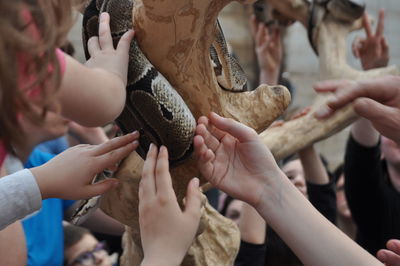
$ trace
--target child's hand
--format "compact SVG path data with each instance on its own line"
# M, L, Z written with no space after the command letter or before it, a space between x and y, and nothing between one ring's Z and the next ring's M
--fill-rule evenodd
M185 210L182 211L177 201L172 185L171 177L169 171L168 153L166 148L162 146L157 156L157 147L152 144L147 155L139 188L139 219L141 235L141 239L144 252L144 259L141 265L180 265L195 236L200 220L201 194L199 188L199 180L196 178L192 179L187 188Z
M265 82L269 84L274 85L278 83L280 68L282 63L283 53L281 39L281 30L277 27L273 27L269 28L263 22L258 22L254 15L253 15L251 19L251 29L253 36L255 44L255 50L260 71L260 84Z
M198 166L201 173L210 183L233 197L245 201L256 208L261 199L261 195L268 190L267 183L274 180L275 177L282 175L272 155L265 145L261 142L259 137L254 130L234 120L221 117L214 113L210 113L209 119L205 117L199 118L198 125L196 129L196 135L194 140L195 154L198 159Z
M389 59L389 47L386 40L384 36L384 11L382 8L379 13L379 18L378 23L375 34L372 31L370 22L367 13L364 14L362 18L363 24L367 37L366 39L356 38L352 46L353 53L356 58L360 58L363 69L367 70L380 67L384 67L388 65Z
M99 37L95 36L90 38L88 41L88 50L91 57L86 63L87 66L95 68L101 68L115 74L120 77L126 87L127 80L127 76L130 44L134 35L134 31L132 30L127 31L120 39L116 49L114 49L110 28L110 17L108 13L101 13L100 17L99 32Z
M76 200L89 198L101 194L118 185L118 180L111 178L91 185L91 183L95 175L107 168L115 168L117 163L135 150L138 145L138 132L119 137L113 139L100 145L78 145L68 149L43 165L30 170L35 177L39 186L43 199L55 197L59 198Z

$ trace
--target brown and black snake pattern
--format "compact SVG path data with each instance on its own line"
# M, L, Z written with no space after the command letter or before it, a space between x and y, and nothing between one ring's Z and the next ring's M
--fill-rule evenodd
M127 93L126 103L123 111L116 121L124 134L138 130L140 133L139 145L137 152L144 158L151 142L157 145L164 145L168 148L170 161L171 165L175 165L185 160L192 153L192 144L196 123L195 119L183 100L167 80L152 65L140 50L135 40L131 44L129 55L128 80L126 89ZM83 22L83 39L86 57L90 57L87 50L87 41L90 37L98 35L99 14L107 11L110 15L110 27L114 45L116 45L124 33L128 30L132 28L132 10L134 2L131 0L91 0L84 11Z
M183 161L192 154L192 144L196 122L192 114L182 98L160 72L158 72L141 51L136 42L132 41L130 52L126 103L123 111L116 121L124 133L128 133L137 130L141 133L138 153L144 158L150 144L165 145L169 151L170 164L173 166ZM90 37L98 35L98 20L100 12L108 12L110 16L110 25L114 46L118 43L119 39L127 30L132 28L132 11L134 4L134 0L92 0L87 3L83 18L83 39L86 57L90 57L87 50L87 41ZM210 49L210 59L213 63L215 75L219 84L222 89L234 92L242 92L246 90L247 80L243 71L236 59L229 54L226 42L220 26L217 21L215 39Z

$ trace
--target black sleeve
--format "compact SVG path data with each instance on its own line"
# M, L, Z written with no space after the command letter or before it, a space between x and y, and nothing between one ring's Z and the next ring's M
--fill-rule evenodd
M382 209L382 190L383 174L380 148L379 144L374 147L366 147L359 144L350 136L347 145L346 150L344 167L345 183L345 193L352 216L358 228L358 232L372 232L381 226Z
M336 215L337 211L336 204L336 199L335 186L333 178L331 178L330 182L327 184L320 185L307 182L307 189L309 200L316 209L326 218L330 221L335 224L336 222Z
M239 252L235 261L235 266L264 266L265 264L265 259L266 245L264 244L253 244L243 241L241 241Z

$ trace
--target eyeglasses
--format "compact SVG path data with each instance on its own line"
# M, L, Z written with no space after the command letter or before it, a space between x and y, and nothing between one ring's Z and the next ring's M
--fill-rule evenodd
M74 265L78 265L89 266L96 265L96 260L95 253L99 254L103 252L108 254L108 249L107 245L105 241L102 241L97 244L96 245L93 250L82 253L74 260L69 264L67 265L71 266Z

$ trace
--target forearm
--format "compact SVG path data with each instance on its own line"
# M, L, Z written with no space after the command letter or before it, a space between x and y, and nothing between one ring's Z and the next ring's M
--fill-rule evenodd
M361 118L354 122L351 128L351 134L354 140L361 145L367 147L372 147L377 145L378 144L380 135L378 131L375 129L370 121L364 118Z
M303 195L295 188L285 176L282 172L274 181L268 184L268 188L257 208L261 216L265 218L267 223L273 228L295 253L305 265L383 265L354 242L316 211Z
M271 71L261 69L260 72L259 79L259 83L261 84L276 85L278 84L279 74L279 70Z
M118 75L102 69L96 68L89 68L81 64L69 56L66 56L66 70L64 75L59 93L62 107L62 114L67 118L77 122L81 125L91 127L102 126L109 122L113 121L122 111L125 101L126 94L125 87L122 80Z
M253 244L262 244L265 242L265 238L266 224L264 219L260 215L253 207L246 203L243 204L243 205L239 223L239 227L241 235L241 239L246 242Z
M109 216L99 209L97 209L89 218L80 225L83 226L91 230L92 231L106 234L120 236L124 233L125 229L124 225L118 221Z
M304 170L305 176L306 181L313 184L317 184L321 185L329 183L329 177L320 157L317 153L313 146L309 146L299 152L299 157Z

